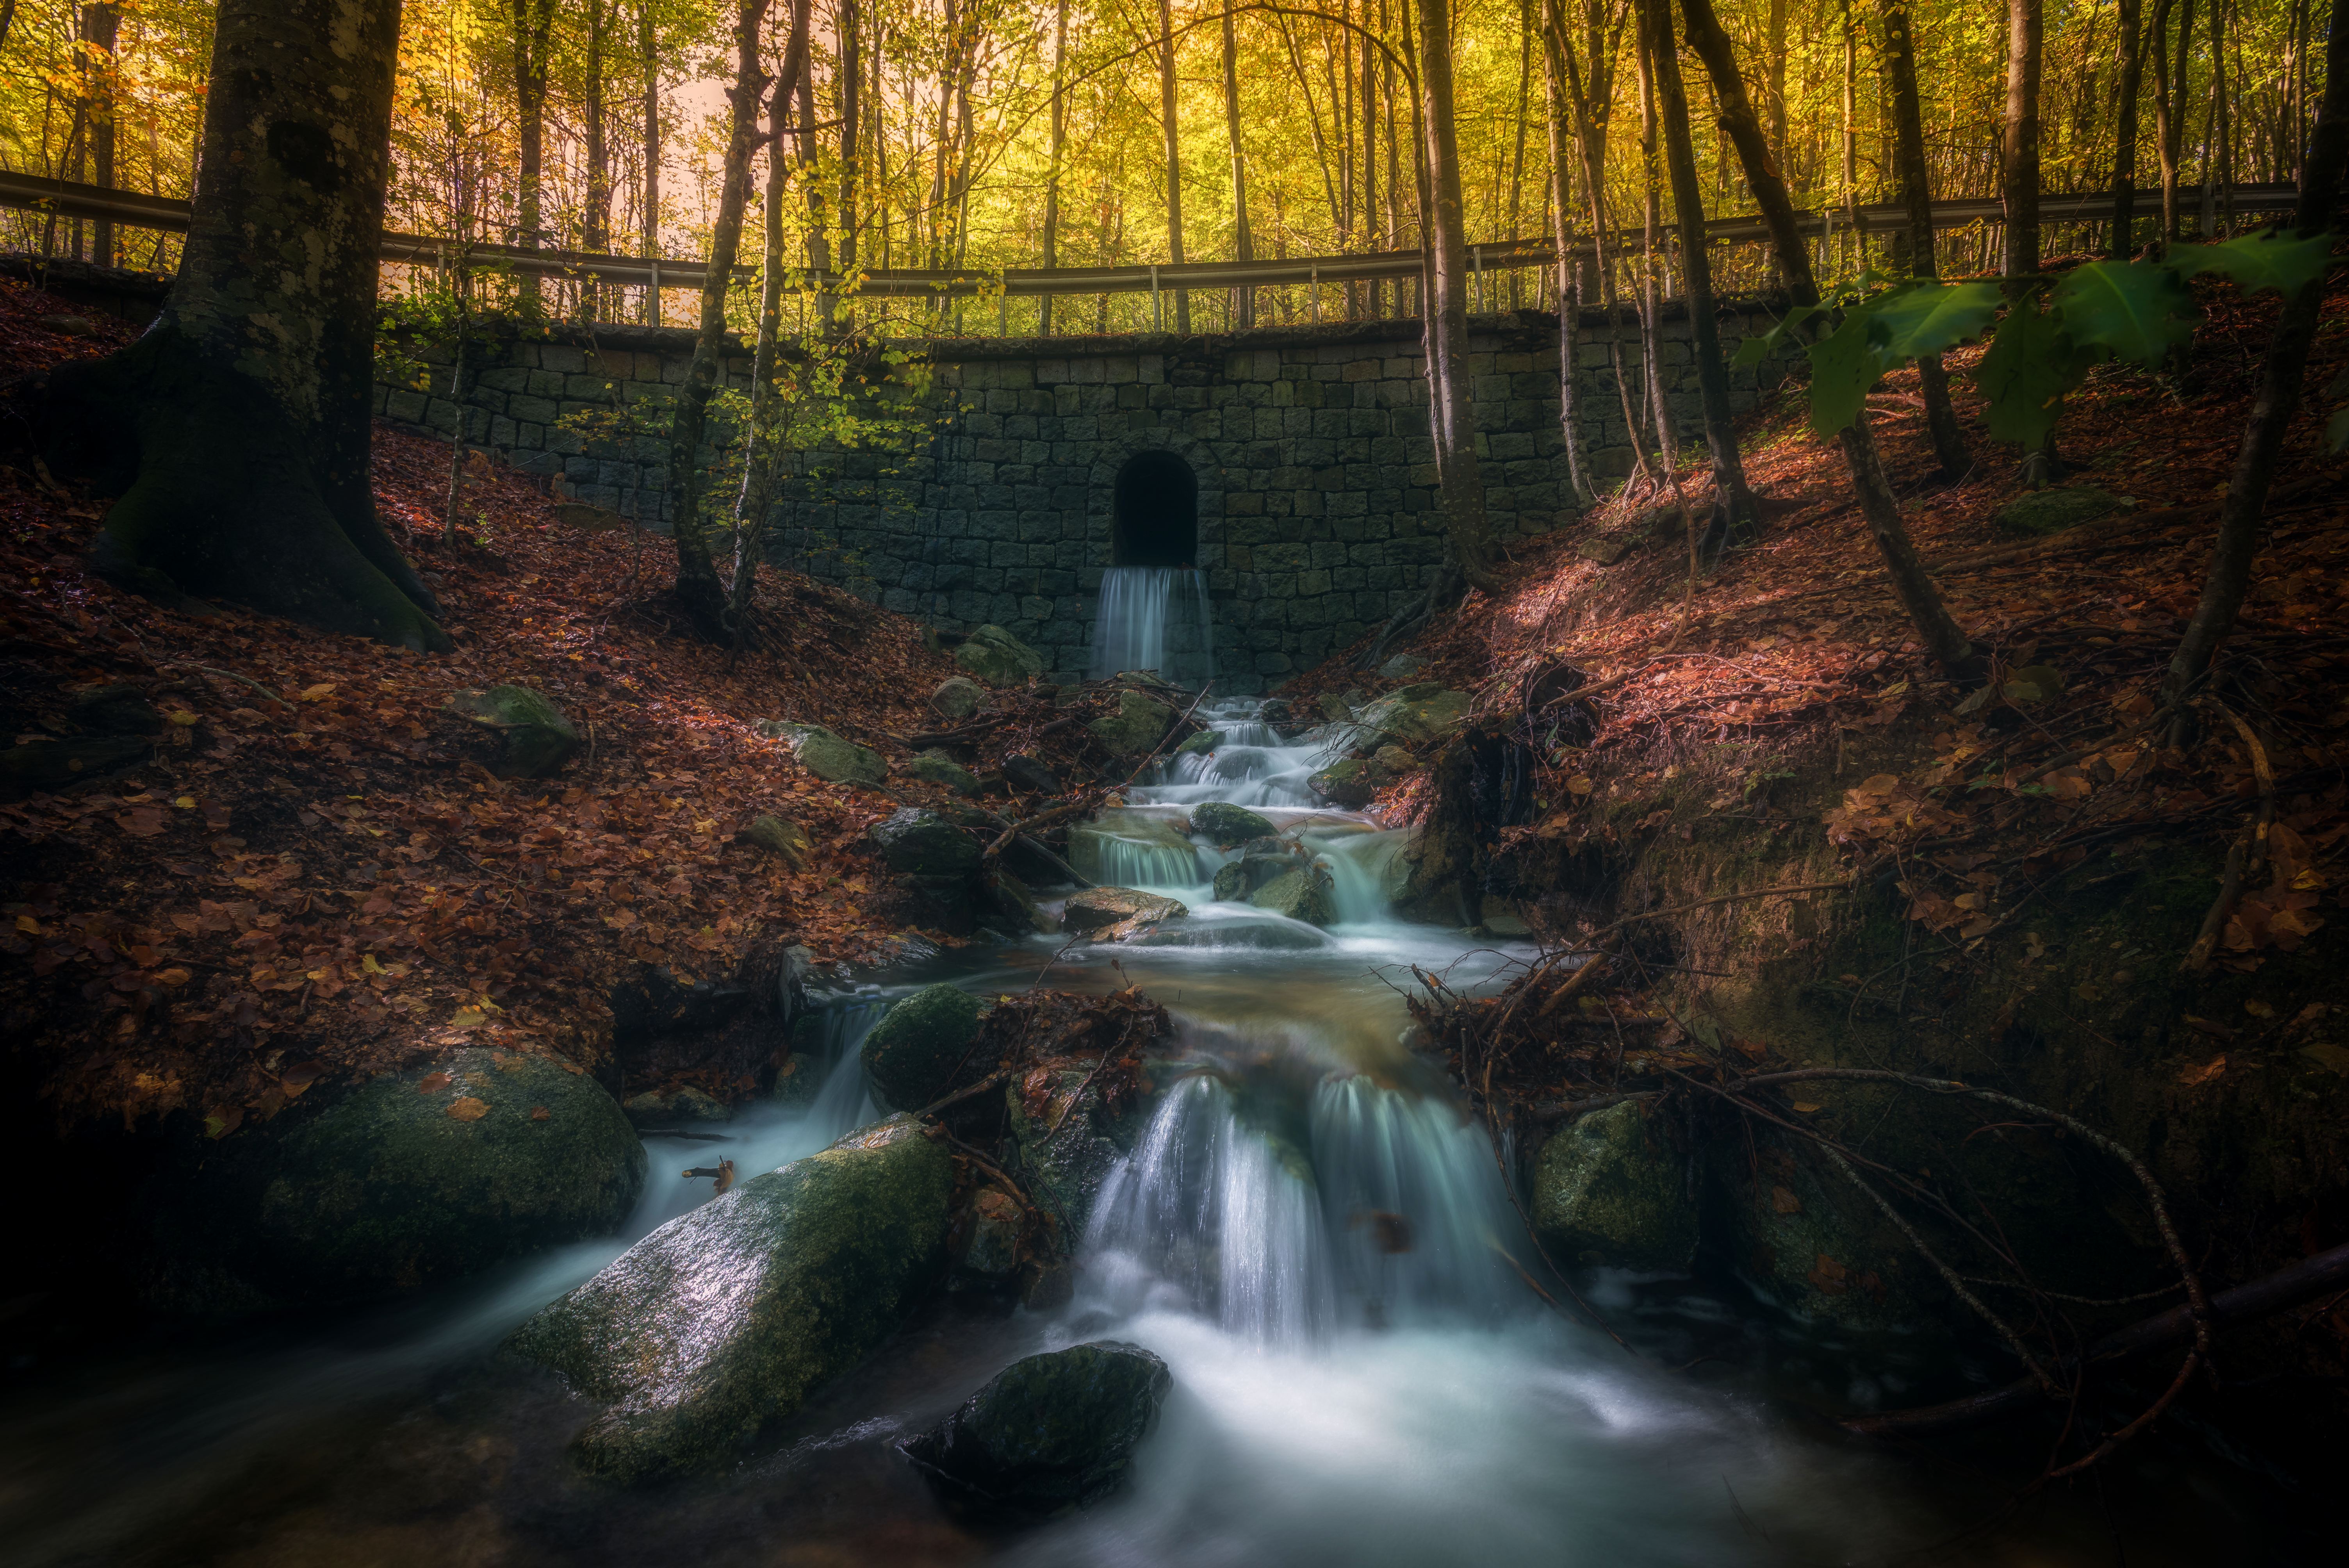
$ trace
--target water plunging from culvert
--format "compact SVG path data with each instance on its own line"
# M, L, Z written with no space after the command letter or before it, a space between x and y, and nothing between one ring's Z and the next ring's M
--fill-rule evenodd
M1189 567L1112 567L1104 572L1100 590L1092 643L1092 676L1101 679L1128 671L1150 671L1193 690L1215 676L1212 608L1205 573Z

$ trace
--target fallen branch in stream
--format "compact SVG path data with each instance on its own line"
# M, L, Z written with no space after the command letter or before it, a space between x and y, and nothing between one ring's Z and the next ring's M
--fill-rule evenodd
M1030 834L1035 829L1099 810L1111 795L1130 789L1177 733L1185 732L1193 713L1212 687L1212 682L1203 683L1191 703L1139 761L1123 783L1113 787L1097 787L1027 819L1011 823L982 852L981 868L991 867L1013 841Z

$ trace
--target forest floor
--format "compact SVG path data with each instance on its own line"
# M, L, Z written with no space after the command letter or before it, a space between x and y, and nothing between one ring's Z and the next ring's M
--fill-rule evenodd
M462 492L471 541L440 539L449 448L385 429L376 449L378 503L442 595L456 652L432 658L225 610L199 619L156 607L84 573L104 501L40 473L0 469L0 704L21 736L65 734L75 691L128 684L166 716L150 761L75 790L0 805L0 857L9 882L0 997L20 1080L37 1083L58 1121L202 1113L218 1136L283 1108L324 1076L378 1070L412 1052L470 1039L591 1059L609 1036L611 986L633 965L721 978L762 949L805 943L823 960L873 960L888 950L863 830L904 802L944 795L910 779L877 790L820 782L758 720L815 722L903 758L902 738L936 723L925 699L955 667L911 622L792 573L770 572L767 646L740 656L699 645L662 620L666 541L568 527L532 481L477 462ZM1802 506L1691 582L1683 548L1647 537L1653 499L1617 499L1554 537L1519 547L1501 598L1479 596L1418 642L1429 670L1515 723L1527 676L1564 661L1599 679L1619 675L1587 747L1544 744L1535 820L1504 835L1557 833L1595 776L1660 771L1680 749L1733 738L1786 753L1938 710L1946 744L1932 768L1858 780L1830 830L1857 848L1974 836L1915 879L1915 918L1965 937L2001 917L1968 880L1996 857L2058 833L2051 855L2139 821L2225 834L2258 788L2246 748L2223 729L2187 754L2131 735L2193 600L2273 302L2214 295L2192 361L2174 378L2100 374L2071 401L2060 435L2078 478L2135 500L2125 518L2033 545L2004 543L1991 514L2014 493L2012 455L1983 441L1963 375L1955 379L1980 463L1963 484L1939 483L1903 377L1872 401L1909 523L1962 624L2023 686L1976 714L1924 666L1827 446L1803 428L1800 396L1773 399L1746 423L1755 488ZM2321 396L2297 426L2253 599L2226 653L2220 691L2264 733L2280 802L2276 885L2246 901L2225 958L2240 965L2312 932L2349 822L2340 694L2349 464L2318 453ZM440 711L451 692L509 681L546 691L589 738L585 753L555 784L499 781L465 756ZM70 306L12 283L0 285L0 370L18 374L129 340L119 323L57 328ZM802 866L736 839L757 813L791 817L815 840ZM2308 378L2318 394L2349 360L2349 294L2331 302ZM1380 686L1337 657L1283 694ZM1409 784L1385 804L1406 815L1419 803ZM2061 694L2027 695L2048 669Z

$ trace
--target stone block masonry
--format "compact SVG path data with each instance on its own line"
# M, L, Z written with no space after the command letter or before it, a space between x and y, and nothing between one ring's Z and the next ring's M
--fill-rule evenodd
M999 624L1044 654L1053 679L1085 674L1102 573L1119 561L1118 476L1139 459L1162 475L1171 456L1196 480L1180 553L1207 574L1220 692L1259 693L1361 637L1422 591L1443 554L1418 322L1400 320L1182 337L1167 335L933 342L935 434L911 455L840 454L826 490L800 486L778 505L770 558L951 632ZM690 332L617 325L530 336L492 326L468 346L465 380L451 400L448 348L423 353L423 386L378 386L378 411L390 420L447 438L462 418L468 438L576 498L667 526L666 416L627 433L626 411L651 412L684 377ZM1559 426L1557 318L1524 311L1472 319L1468 366L1493 528L1503 542L1539 535L1576 517ZM1587 463L1600 478L1628 473L1632 459L1607 342L1619 333L1633 366L1637 330L1630 317L1584 314L1576 390ZM1685 441L1700 437L1699 402L1685 315L1670 304L1659 333L1667 403ZM1726 354L1771 320L1760 304L1726 303L1717 318ZM1775 360L1729 375L1740 409L1789 369ZM725 365L730 384L747 386L748 353L738 348Z

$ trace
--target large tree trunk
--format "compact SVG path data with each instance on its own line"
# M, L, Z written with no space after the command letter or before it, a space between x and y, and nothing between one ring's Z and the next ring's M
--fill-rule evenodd
M2258 548L2261 513L2293 415L2298 408L2324 290L2321 275L2286 302L2269 346L2250 418L2222 505L2217 543L2200 600L2169 663L2161 693L2166 703L2189 695L2206 676L2220 644L2231 628L2248 589ZM2327 80L2316 126L2310 139L2302 170L2295 222L2302 236L2317 234L2333 223L2344 171L2349 171L2349 20L2335 4L2327 48Z
M1933 278L1938 273L1936 233L1932 217L1930 179L1925 149L1912 36L1909 25L1908 0L1880 0L1896 131L1896 170L1908 215L1911 271L1919 278ZM1944 478L1954 483L1963 479L1971 468L1971 460L1951 399L1947 375L1939 355L1920 356L1918 363L1929 431Z
M1711 0L1682 0L1689 43L1704 61L1713 80L1723 129L1735 145L1791 295L1797 304L1816 304L1820 298L1786 185L1770 154L1739 74L1730 41L1719 24ZM1838 437L1858 503L1896 590L1930 657L1953 679L1966 680L1979 677L1982 663L1946 607L1909 537L1864 411Z
M2141 20L2141 0L2118 0L2119 81L2112 184L2113 212L2106 250L2109 260L2127 260L2133 251L2137 153L2145 39Z
M2041 265L2039 110L2042 57L2042 0L2007 0L2008 22L2005 105L2002 152L2002 267L2010 294L2019 304L2030 298ZM2023 451L2020 477L2026 486L2038 489L2058 477L2053 428L2041 445Z
M63 469L92 471L121 491L91 550L94 571L170 603L184 595L222 598L316 626L423 649L446 649L432 598L380 528L370 478L372 353L399 6L397 0L221 0L198 181L181 270L155 323L134 346L105 359L74 362L19 385L14 395L52 460Z
M119 5L109 3L85 5L81 19L82 38L89 52L84 63L89 87L86 107L92 184L111 190L116 181L118 63L115 57L120 16ZM94 264L107 268L117 264L116 232L112 222L102 219L94 222L90 259Z
M1708 532L1708 545L1715 549L1727 539L1740 514L1756 516L1737 448L1727 377L1715 317L1700 183L1694 159L1686 97L1671 28L1671 0L1641 0L1643 25L1647 31L1680 237L1684 295L1699 384L1701 409L1715 488L1714 516Z
M2156 51L2158 135L2161 164L2162 240L2174 242L2179 235L2178 182L2184 126L2188 66L2190 56L2194 0L2184 0L2177 28L2178 48L2174 57L2168 47L2168 21L2176 0L2158 0L2151 41Z
M1066 136L1065 74L1067 58L1068 0L1057 0L1053 65L1053 83L1050 111L1049 160L1041 242L1043 268L1050 270L1058 267L1058 238L1061 221L1061 185L1064 171ZM1052 335L1053 297L1049 292L1040 297L1039 321L1040 335Z
M605 108L604 52L609 9L606 0L588 0L585 52L583 105L585 174L581 240L583 248L594 253L609 249L611 193ZM581 316L585 321L598 320L601 313L601 286L591 279L581 286Z
M1156 46L1160 68L1161 120L1164 168L1165 208L1170 263L1180 265L1185 262L1175 69L1175 43L1170 0L1158 0L1160 30ZM1174 290L1176 332L1189 334L1188 290Z
M760 141L758 124L762 79L759 65L759 35L769 0L739 0L735 37L737 59L735 78L729 89L730 128L700 307L699 328L687 375L674 399L668 445L667 499L678 562L674 592L677 607L699 636L715 643L725 638L726 598L702 524L701 501L706 478L700 455L709 403L716 389L725 347L725 298L738 259L744 212L748 203L751 158ZM794 15L802 17L811 0L794 0Z
M1236 230L1236 259L1243 263L1253 260L1252 239L1248 222L1247 187L1238 89L1237 59L1233 14L1227 2L1222 16L1222 69ZM1237 325L1243 328L1254 325L1255 290L1244 284L1237 290Z

